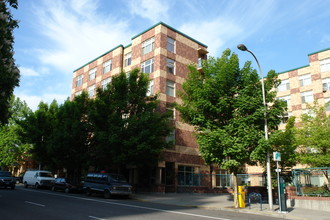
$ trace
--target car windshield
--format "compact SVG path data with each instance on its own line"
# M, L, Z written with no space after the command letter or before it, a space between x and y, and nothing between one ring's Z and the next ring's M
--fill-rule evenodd
M126 183L127 182L125 177L123 175L115 174L111 174L110 177L113 182L125 182Z
M11 177L12 176L10 172L0 172L0 177Z
M42 177L53 177L51 173L45 172L40 172L39 176Z

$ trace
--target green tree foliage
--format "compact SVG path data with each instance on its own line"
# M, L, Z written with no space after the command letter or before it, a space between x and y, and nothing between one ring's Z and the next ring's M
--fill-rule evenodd
M91 143L92 128L87 115L91 100L89 99L87 94L85 92L78 96L72 101L66 100L63 105L60 105L57 113L53 131L51 135L51 140L48 147L48 151L54 164L55 164L58 169L64 168L68 171L66 175L79 183L82 172L88 168Z
M285 130L278 130L273 133L270 137L270 143L274 152L280 152L281 156L281 161L279 162L279 166L282 170L282 173L287 174L289 174L293 166L297 165L297 156L296 152L297 146L297 142L295 132L295 117L293 116L287 120ZM272 165L273 169L272 170L276 167L276 163L272 160ZM292 180L291 179L291 175L286 175L288 181ZM263 166L265 166L265 163L262 163Z
M19 85L19 79L20 77L19 70L16 65L13 57L14 53L13 49L14 39L13 34L13 30L18 27L18 21L14 20L11 14L9 7L17 9L17 0L2 0L0 3L0 52L0 124L7 123L9 117L10 99L13 94L14 88Z
M12 167L17 165L24 160L29 157L28 152L31 146L23 142L18 134L21 128L17 123L19 121L24 120L24 115L31 112L26 103L21 101L19 98L12 96L10 100L10 107L9 109L11 117L9 119L9 123L0 126L0 166L5 167Z
M207 163L212 164L216 164L234 174L234 190L236 191L237 182L235 177L240 168L245 164L254 164L258 161L265 160L267 151L271 149L269 144L264 137L264 116L265 110L262 97L261 81L256 70L251 69L251 62L246 62L241 70L239 66L239 60L236 54L227 49L220 58L211 58L203 63L203 73L199 72L194 65L189 66L190 73L183 85L183 92L179 95L182 99L182 104L177 107L181 114L183 121L195 127L197 141L202 156ZM281 100L275 100L276 92L270 89L278 86L279 82L277 75L274 71L270 71L265 82L266 102L273 104L268 106L267 114L269 130L271 131L276 130L285 109L285 103ZM237 201L233 202L237 207Z
M95 128L94 138L95 146L93 157L97 166L102 169L110 167L112 165L136 165L140 166L154 164L159 158L160 152L168 145L165 141L165 137L170 133L171 127L168 119L170 115L159 111L159 103L156 96L147 96L149 80L148 75L140 73L138 69L134 69L127 78L124 72L113 78L107 89L98 89L96 98L94 102L94 109L91 111L90 118Z
M313 106L309 106L309 114L303 114L301 118L301 122L297 131L297 136L296 138L299 145L299 162L303 164L307 164L312 167L330 167L330 116L327 116L326 111L324 106L319 106L316 101Z
M22 128L20 135L23 139L25 143L29 143L33 145L32 149L29 151L32 155L34 160L45 168L53 170L56 169L56 164L53 163L52 156L49 151L49 146L51 145L52 137L55 125L58 109L59 108L57 102L54 100L48 107L48 103L40 102L37 110L26 115L24 120L19 123Z

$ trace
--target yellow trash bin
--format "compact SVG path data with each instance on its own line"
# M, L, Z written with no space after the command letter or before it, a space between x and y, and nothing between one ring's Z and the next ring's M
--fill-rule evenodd
M238 200L239 206L240 208L244 208L246 207L245 202L245 193L243 187L244 186L238 186Z

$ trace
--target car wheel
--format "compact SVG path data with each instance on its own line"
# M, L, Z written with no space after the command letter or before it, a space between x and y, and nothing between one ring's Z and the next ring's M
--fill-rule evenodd
M24 188L28 188L28 186L27 182L24 182Z
M40 187L38 183L35 184L35 189L39 189Z
M91 189L87 188L85 191L85 193L87 196L91 196Z
M71 192L70 191L70 189L69 188L65 188L64 192L67 193Z
M110 192L108 191L110 190L105 190L104 193L104 197L105 199L109 199L111 196Z

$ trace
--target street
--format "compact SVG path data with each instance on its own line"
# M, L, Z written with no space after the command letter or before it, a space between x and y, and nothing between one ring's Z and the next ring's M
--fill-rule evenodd
M176 219L180 220L203 219L232 220L241 219L278 219L276 218L240 213L217 210L209 210L187 207L183 207L172 205L158 204L145 202L132 199L123 199L119 198L111 199L104 199L100 196L96 196L88 197L83 194L66 194L62 192L54 192L44 189L22 188L24 186L18 185L15 190L4 189L0 189L0 219L4 220L11 219L16 220L25 219L37 220L45 219L49 220L56 219L84 219L88 220L95 219L99 220L106 219L154 219L161 220Z

